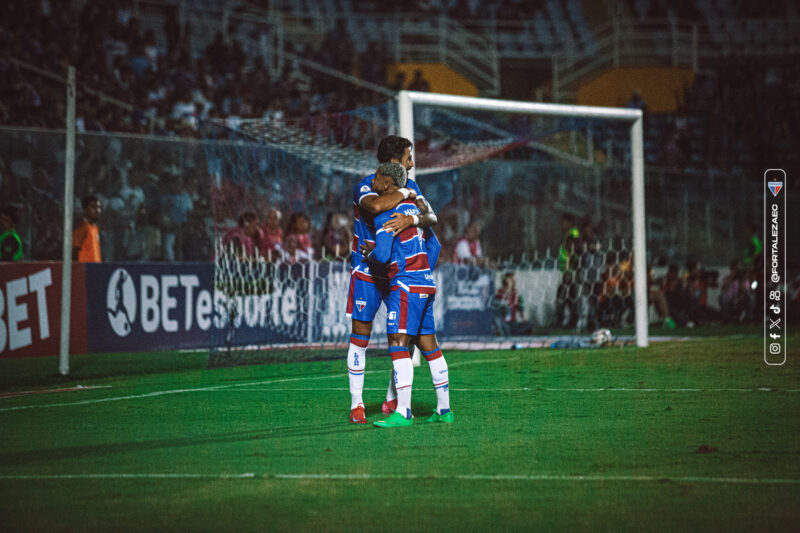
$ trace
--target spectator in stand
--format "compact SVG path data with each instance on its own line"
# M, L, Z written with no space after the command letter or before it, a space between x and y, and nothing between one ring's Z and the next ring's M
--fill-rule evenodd
M689 322L688 309L688 298L684 284L679 274L678 266L675 264L669 264L667 273L662 279L660 285L669 307L671 317L680 325L685 325Z
M63 226L58 217L52 214L60 212L60 206L55 188L54 181L44 167L36 167L33 173L33 182L26 192L25 197L29 198L30 205L37 207L32 210L29 224L32 228L32 234L36 236L29 244L30 249L26 251L27 256L34 260L60 260L63 253Z
M205 61L211 68L215 72L224 72L230 55L230 49L225 43L223 37L222 32L217 32L214 37L213 41L209 44L205 51Z
M719 304L721 316L724 323L739 323L745 318L749 304L749 286L746 273L740 269L738 261L732 261L730 265L730 269L729 273L723 280L719 297Z
M579 255L575 255L580 249L580 232L575 223L575 217L570 213L563 213L561 219L561 224L563 235L563 239L559 248L558 267L561 272L566 273L574 270L579 259Z
M93 195L89 195L84 198L82 203L83 211L83 216L80 222L76 226L73 232L72 239L73 260L81 262L93 262L97 263L101 262L101 254L99 234L99 229L97 223L101 210L101 204L99 198Z
M146 51L144 41L138 38L132 49L132 51L128 60L130 70L133 75L132 83L139 83L148 69L151 68L151 63Z
M386 83L386 74L385 70L386 58L386 53L384 45L375 41L370 41L365 51L359 58L359 62L360 76L365 80L378 85L382 85Z
M268 210L265 221L261 229L260 241L259 246L261 256L268 261L273 262L278 260L282 257L283 249L283 231L280 225L282 217L281 211L278 208L274 207Z
M155 34L152 30L148 30L146 33L142 44L145 58L147 59L149 71L157 71L159 66L159 51L156 40Z
M349 219L344 213L330 212L328 216L323 230L322 245L325 257L337 259L342 258L349 258L353 239L353 234L349 225Z
M480 223L476 222L472 222L467 227L464 235L456 244L453 257L453 262L457 264L466 264L478 266L483 266L485 262L482 252L480 240L480 236L482 228Z
M406 74L402 71L396 71L394 81L387 87L393 91L402 91L405 87Z
M641 90L636 88L633 92L631 97L626 104L626 107L630 109L640 109L644 114L647 110L647 105L641 94Z
M430 84L423 76L423 73L421 69L416 69L414 73L414 76L407 89L413 91L430 92L431 89Z
M508 272L503 275L501 287L496 292L494 298L493 305L495 312L495 325L497 334L502 336L519 335L529 335L532 330L531 324L524 318L524 311L523 300L517 291L515 275L513 272Z
M575 217L570 213L563 213L561 219L561 224L564 235L562 242L559 248L558 268L562 275L562 280L556 294L556 327L571 327L577 325L577 303L578 289L575 278L575 273L580 260L580 232L575 224Z
M678 170L682 170L690 161L690 153L691 145L689 140L687 131L677 128L672 132L663 152L664 165L669 169Z
M663 288L653 276L652 268L648 266L647 274L648 296L648 302L654 306L659 316L662 321L662 325L670 329L674 329L676 325L670 314L669 305L665 294Z
M333 60L330 66L338 70L347 74L352 74L353 67L355 56L355 48L349 36L351 33L347 27L346 19L338 19L335 30L329 33L323 46L331 52L331 59Z
M181 184L177 168L173 166L166 170L171 173L162 183L166 184L167 191L161 195L162 217L161 225L164 250L164 261L175 261L179 259L174 252L183 250L180 232L182 226L186 223L193 208L193 202L191 197Z
M598 304L601 320L605 324L617 326L626 325L632 323L633 299L633 274L632 261L627 253L621 252L618 257L614 254L609 254L610 264L607 271L603 274L604 284L604 289Z
M187 127L193 130L197 128L197 122L195 114L195 105L192 99L191 94L188 90L184 90L179 95L172 108L171 118L177 121L183 126Z
M696 261L689 261L686 266L685 281L685 286L688 294L689 310L689 316L690 322L686 324L690 327L697 325L703 325L716 318L716 312L708 307L707 302L707 292L709 287L716 287L716 272L703 271L700 266Z
M21 239L15 228L18 219L16 207L6 206L0 210L0 262L11 261L22 261L22 244Z
M743 261L743 265L745 269L753 269L760 270L761 268L763 245L759 234L757 225L752 223L748 225L747 232L747 240L745 246Z
M592 330L599 328L597 312L598 299L602 292L602 276L605 266L605 258L600 241L595 234L595 229L591 221L586 220L582 225L582 238L577 244L580 248L575 251L579 256L576 267L575 278L577 297L578 330L583 331L587 329Z
M231 251L242 259L253 259L257 257L257 248L254 238L258 229L258 222L256 214L252 212L243 212L238 219L237 227L228 231L223 238L223 246L226 252Z
M309 216L303 213L293 213L290 217L287 234L285 241L285 256L287 261L291 264L298 262L306 262L312 260L314 256L314 252L310 235L311 223Z

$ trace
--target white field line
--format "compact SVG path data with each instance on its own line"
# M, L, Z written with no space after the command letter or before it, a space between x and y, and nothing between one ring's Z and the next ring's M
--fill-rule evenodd
M755 388L617 388L611 387L609 388L555 388L541 389L550 392L679 392L773 392L789 392L793 393L800 392L800 389L788 389L782 390L763 387Z
M229 384L207 387L165 390L133 395L129 395L60 403L22 405L11 407L0 408L0 412L14 411L31 409L85 405L118 401L143 399L167 395L200 392L210 392L237 387L244 387L310 380L323 379L343 379L347 374L344 372L336 374L321 376L306 376L290 378L263 380L245 383ZM483 359L460 362L454 362L448 366L456 367L502 361L507 359ZM374 370L365 372L365 374L384 373L388 370Z
M77 392L89 390L111 388L111 385L85 386L79 384L73 387L62 387L47 389L39 389L24 391L15 391L0 393L0 399L31 395L67 392Z
M32 405L24 405L4 408L0 408L0 412L14 411L39 408L72 406L93 404L127 400L136 400L174 394L205 392L307 392L312 393L328 391L350 391L345 387L315 388L254 388L255 385L265 385L276 383L317 379L331 379L342 377L337 375L334 376L317 376L264 381L245 384L224 385L189 389L178 389L159 391L141 394L59 403ZM689 393L693 392L704 393L763 393L768 392L799 393L800 389L775 390L768 388L712 388L708 389L696 388L588 388L536 388L524 387L522 388L450 388L452 392L476 393L521 392L585 392L592 393L615 392L640 393ZM384 388L363 388L369 391L384 391ZM236 390L232 390L236 387L249 387ZM368 371L367 373L376 373L380 371Z
M645 483L662 482L724 484L781 485L800 485L800 479L794 478L707 477L703 476L647 476L623 475L619 476L593 475L526 474L518 475L488 474L441 475L437 474L403 475L381 474L314 474L310 473L288 474L259 474L250 472L238 474L188 473L108 473L86 474L0 474L0 480L18 481L33 480L39 481L52 480L157 479L206 479L210 480L241 479L316 480L329 481L386 481L409 480L460 481L545 482L624 482Z

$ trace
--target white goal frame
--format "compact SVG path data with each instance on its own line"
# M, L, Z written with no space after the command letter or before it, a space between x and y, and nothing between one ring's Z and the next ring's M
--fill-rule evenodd
M648 347L648 313L646 271L646 242L643 138L643 114L641 110L635 109L526 102L450 95L411 91L399 91L398 98L399 134L414 143L414 125L413 110L416 103L430 106L503 112L508 113L600 119L620 121L630 124L632 163L632 199L633 251L636 343L638 347Z

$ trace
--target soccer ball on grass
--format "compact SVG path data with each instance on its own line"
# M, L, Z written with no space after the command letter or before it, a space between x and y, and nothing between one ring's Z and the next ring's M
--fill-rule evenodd
M599 329L594 332L591 337L591 341L592 345L598 346L602 346L608 344L611 340L612 336L610 330L603 328L604 329Z

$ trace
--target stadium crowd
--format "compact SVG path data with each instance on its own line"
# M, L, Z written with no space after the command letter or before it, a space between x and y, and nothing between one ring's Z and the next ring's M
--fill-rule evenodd
M188 24L181 33L176 7L164 5L165 21L162 31L167 49L159 46L153 29L144 31L135 16L132 0L88 1L78 11L71 2L9 0L5 5L6 16L0 23L0 73L7 80L0 89L0 124L61 129L65 115L63 85L22 67L17 60L62 76L68 64L76 65L79 85L103 92L123 104L117 105L79 91L77 126L79 131L148 133L167 136L198 137L198 121L209 118L223 119L235 129L243 117L275 119L347 110L373 103L383 97L289 62L278 76L258 57L249 63L241 45L234 37L227 42L219 32L198 58L191 55L192 28ZM798 134L796 117L800 112L800 69L797 65L761 64L754 60L703 70L695 83L684 91L684 106L679 113L651 122L659 127L646 129L652 145L661 146L658 164L674 169L714 167L752 167L779 154L792 153L791 140ZM375 39L358 52L341 21L317 46L288 44L288 52L345 73L350 73L393 90L427 88L425 81L398 76L387 81L388 50ZM444 0L428 0L417 6L423 13L438 13L453 17L475 12L496 19L526 19L547 6L547 2L467 2L466 7ZM697 2L690 0L676 3L634 2L630 11L645 19L667 14L694 21L703 18ZM368 13L388 8L367 2L354 5L355 11Z
M290 117L352 109L373 102L376 93L359 91L327 77L289 67L277 77L259 58L249 65L240 43L217 34L199 59L190 54L191 26L181 35L175 9L165 6L167 48L163 54L153 31L142 31L129 0L89 1L77 12L71 2L8 0L0 26L0 72L6 80L0 87L0 125L62 129L65 115L63 85L22 67L18 61L52 73L63 73L66 65L77 66L80 86L91 87L119 100L131 109L80 93L77 121L78 131L148 133L167 136L197 137L199 119L220 117L233 127L242 117ZM792 144L798 133L795 117L800 115L800 67L740 62L703 72L685 92L682 112L667 118L668 127L657 132L664 148L659 163L680 170L694 165L751 168L776 157L798 158ZM101 219L103 256L121 260L191 261L212 258L215 223L211 203L202 191L208 178L201 163L179 169L164 155L135 161L111 147L77 163L78 176L100 166L91 180L100 196L106 216ZM245 249L256 250L270 261L302 262L315 258L347 259L352 239L352 223L343 204L324 197L311 202L322 209L314 213L290 202L243 214L225 238ZM692 263L682 272L671 264L662 278L650 278L650 294L663 323L683 325L756 319L757 281L752 265L738 260L721 282ZM575 262L564 267L559 315L563 326L574 327L580 319L600 326L628 321L632 309L631 262L618 252L599 253L597 236L583 226L573 247ZM57 167L38 161L30 155L43 146L24 147L25 158L0 157L0 198L11 207L6 218L24 211L31 215L12 222L24 238L24 228L34 228L30 250L22 250L26 259L57 259L60 254L60 221L52 216L59 211ZM326 35L319 47L291 50L307 59L396 90L403 88L425 89L424 79L398 79L386 84L387 51L375 40L360 55L340 27ZM443 238L443 261L486 265L481 248L481 223L486 218L470 199L441 210L439 231ZM502 313L498 331L525 331L523 299L518 297L513 278L506 278L495 300ZM467 2L477 15L491 8L496 18L520 18L542 8L545 3L504 1L490 4ZM464 13L452 1L420 2L423 9L456 17ZM719 312L710 309L707 291L717 283L720 289ZM647 17L658 15L669 3L648 3L641 12ZM692 12L693 1L676 3L678 11ZM310 86L302 84L298 72L310 75Z
M158 135L198 136L198 120L221 117L234 126L240 117L296 116L351 109L374 101L376 93L356 89L344 83L288 63L279 76L274 76L260 58L249 65L240 43L234 38L227 43L219 32L200 58L191 57L190 46L192 28L188 25L181 36L177 18L177 8L164 6L167 16L163 31L167 41L166 53L162 53L153 30L143 31L133 13L132 2L127 0L105 2L89 0L80 11L72 9L73 3L37 2L11 0L4 5L6 16L0 23L0 71L6 80L0 91L0 124L47 128L63 128L65 113L63 85L24 68L17 61L62 76L69 64L76 66L79 88L88 87L116 99L124 105L119 105L94 98L79 90L76 125L79 131L150 133ZM354 73L373 83L385 85L387 56L383 47L377 42L368 43L365 53L357 54L346 33L331 31L317 48L289 49L304 58L343 72ZM303 70L310 78L310 84L304 87L298 75Z

